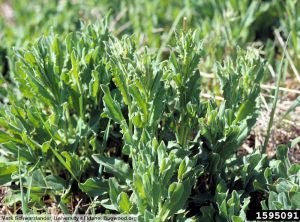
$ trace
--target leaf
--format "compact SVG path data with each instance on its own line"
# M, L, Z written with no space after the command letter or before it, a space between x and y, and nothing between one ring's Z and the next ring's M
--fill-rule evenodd
M238 216L232 216L232 221L235 222L244 222L245 220Z
M141 116L140 113L139 113L135 114L135 116L131 119L133 120L131 120L134 125L138 128L142 128L143 126L143 121Z
M125 120L121 111L120 107L118 103L112 99L108 86L104 85L101 85L102 90L104 93L103 99L104 101L106 110L105 110L109 117L115 121L116 122L120 124L121 124L122 121Z
M185 203L184 203L180 201L181 197L184 192L184 187L182 183L173 182L169 187L168 190L168 198L161 210L160 215L161 216L163 221L165 221L169 216L174 214L175 213L183 207Z
M52 142L48 141L46 142L45 142L42 144L41 149L43 153L47 153L50 148L51 143Z
M292 206L292 209L300 209L300 192L290 192L289 195Z
M227 202L228 206L229 204L230 210L231 210L233 214L231 215L234 215L238 213L239 213L240 207L240 196L237 192L237 191L234 190L231 195L232 195L230 199Z
M146 194L144 188L142 179L140 175L136 174L134 174L134 178L133 182L134 186L135 189L137 194L138 194L139 198L144 199L146 198Z
M58 176L53 175L49 175L45 177L47 184L47 185L49 188L56 192L61 192L67 189L67 185L66 181L62 178Z
M128 164L121 160L116 158L111 157L107 157L97 154L95 154L91 157L98 163L102 165L106 168L107 172L112 173L116 176L116 178L120 179L124 181L128 180L132 181L132 177L133 173L131 168L130 168Z
M119 210L114 206L116 205L111 204L111 200L109 199L105 199L100 201L101 205L102 206L107 209L115 211Z
M129 102L130 101L129 96L128 87L126 83L126 81L123 74L119 74L117 68L115 71L114 69L113 76L113 80L115 84L118 88L120 91L122 95L123 100L126 105L130 105Z
M123 213L128 213L126 214L130 213L130 211L132 207L132 205L127 194L125 192L121 192L118 197L117 200L118 206L122 214Z
M108 189L109 189L108 182L99 178L88 178L84 183L80 183L79 186L79 187L82 191L86 193L90 196L93 197L100 196L106 193L107 193Z
M297 108L300 104L300 96L298 96L292 103L288 109L285 113L283 117L282 117L283 119L287 117L288 114L296 109L296 106Z
M78 169L80 169L79 164L81 163L77 163L77 160L76 160L66 152L63 152L64 155L60 155L56 150L51 147L50 147L52 151L61 164L66 168L76 181L80 181L79 180L76 175L80 173L80 170L78 173ZM73 169L72 169L72 165L74 165L77 167ZM62 157L64 156L66 159L66 160Z
M109 178L109 193L110 199L113 205L118 209L119 207L117 199L118 199L118 195L121 193L121 190L118 183L117 184L117 180L114 178Z
M35 159L31 154L28 149L22 149L25 147L18 147L15 143L11 142L6 142L8 143L3 143L2 146L10 152L16 157L17 157L19 152L20 160L22 160L27 161L32 163L35 162Z
M46 179L41 170L40 169L36 170L35 170L31 173L33 174L26 177L26 182L22 185L31 191L32 192L44 193L47 189L50 189L47 184Z
M300 141L300 136L298 137L297 137L288 143L288 147L291 148L292 148L297 145Z
M253 116L253 114L255 110L255 102L250 100L247 100L246 102L241 105L238 111L236 118L234 122L234 124L236 124L241 121L245 119L246 119L247 116Z
M269 210L276 210L276 208L274 204L275 200L276 202L277 200L278 195L274 192L272 190L270 193L269 191L269 195L268 202Z
M19 143L21 143L21 140L18 139L10 136L6 133L0 130L0 143L10 142L11 141Z
M146 122L147 119L148 110L147 107L147 103L145 101L145 97L144 99L142 95L136 86L134 85L130 85L129 87L129 91L132 96L133 97L135 102L136 102L138 106L141 110L145 119Z
M217 153L212 153L209 158L210 162L210 169L209 169L212 174L217 171L218 171L219 167L220 160L221 158L219 154Z
M96 103L98 98L99 84L99 75L100 75L97 71L93 70L92 73L93 80L92 78L91 83L91 96L95 99Z
M7 183L12 182L11 174L18 172L18 163L16 162L10 162L8 163L0 163L0 185L3 185Z
M289 174L292 175L297 174L300 170L300 165L295 163L296 164L292 164L288 171Z
M150 116L150 125L152 125L159 121L160 120L162 115L165 108L165 91L163 87L160 87L157 94L156 94L151 107Z
M178 180L181 181L182 181L184 173L185 173L187 167L186 164L187 160L186 158L182 160L179 166L178 173Z
M277 159L284 161L287 159L288 151L288 150L287 146L286 146L282 145L284 146L279 146L276 151L277 151L276 154Z
M145 222L146 221L153 221L155 217L155 215L147 210L145 210L144 215Z

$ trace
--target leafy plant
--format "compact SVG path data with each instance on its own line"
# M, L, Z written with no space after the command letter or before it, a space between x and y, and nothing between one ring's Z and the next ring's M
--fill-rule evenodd
M199 183L216 184L223 180L227 180L225 169L227 165L226 161L232 157L248 134L255 122L260 81L263 74L262 64L254 51L244 52L240 50L235 61L227 60L223 66L218 66L218 74L224 94L224 101L219 105L213 100L206 102L200 100L201 81L198 66L203 50L197 40L197 33L189 31L177 35L176 47L171 51L170 59L160 62L146 50L142 53L137 53L134 41L126 36L121 41L109 36L106 21L99 27L85 26L81 32L66 35L63 42L54 35L40 39L26 50L17 50L17 63L15 79L20 91L21 98L1 109L1 120L5 131L1 131L1 145L6 153L5 158L13 160L20 159L26 167L23 173L31 180L36 177L44 180L29 185L25 180L22 184L32 190L31 201L35 200L34 194L51 191L52 181L55 180L64 194L60 202L62 207L75 180L79 188L90 196L100 195L104 198L100 203L103 207L120 212L138 214L142 220L154 220L159 221L177 217L185 218L188 211L184 210L197 196L206 193L214 197L216 186L203 188ZM107 149L108 138L118 137L118 127L124 140L121 144L121 154L111 156ZM2 166L6 171L2 178L3 183L16 181L20 178L13 176L20 174L19 163ZM92 153L95 161L100 164L99 174L86 174L86 170L95 168L91 157ZM203 198L196 203L201 207L209 199ZM43 187L47 190L35 189L39 186ZM233 87L237 90L233 92L229 86ZM62 176L69 180L67 184ZM237 208L234 213L240 212Z
M21 1L21 7L16 7L16 1L10 2L15 8L15 23L8 29L6 19L0 22L5 29L4 36L5 45L0 53L2 73L0 80L0 152L0 184L11 186L11 195L4 200L9 205L21 202L23 214L47 207L42 198L46 197L57 203L64 213L70 213L70 204L80 206L81 200L91 206L87 209L81 209L80 213L93 212L136 214L141 221L245 221L247 211L260 202L259 209L299 209L299 165L290 163L287 156L288 149L298 141L297 139L286 146L279 146L276 157L271 158L257 150L250 154L241 156L238 151L255 125L259 112L260 83L264 80L266 63L261 57L263 51L247 46L253 41L269 39L266 48L273 54L265 59L276 65L275 44L267 34L257 32L262 28L277 27L277 14L272 10L282 4L271 1L174 1L103 1L97 5L98 1L52 2L48 5L46 0L36 6L42 13L33 12L30 21L23 25L23 16L29 13L26 1ZM92 22L110 7L112 15L97 25L87 25L78 18ZM202 78L202 71L214 72L216 77L212 81ZM203 98L203 93L208 90L220 97ZM173 33L184 16L183 29ZM40 35L40 31L47 34L34 41L28 37ZM16 36L18 24L23 27L20 36ZM286 11L294 11L292 2L287 6ZM280 24L288 30L295 26L284 25L285 20ZM294 46L297 42L296 34L292 33ZM266 17L271 17L269 24L264 22ZM134 35L119 37L125 33ZM9 60L9 69L4 70ZM17 46L13 51L10 46Z
M4 158L15 160L19 158L24 163L29 174L34 176L36 171L43 175L46 184L49 171L57 180L57 184L66 179L70 180L67 186L71 186L74 180L79 182L85 171L90 164L91 159L88 157L94 152L102 152L106 148L107 136L102 137L109 127L109 122L100 117L103 111L102 94L100 84L110 84L111 75L109 71L103 42L107 40L109 36L105 21L101 26L86 26L81 33L69 33L63 40L53 34L47 37L42 37L34 44L26 49L17 51L17 70L15 78L22 98L18 100L11 100L11 104L1 107L1 130L0 138L1 146L5 153ZM18 173L18 163L12 161L12 164L3 164L4 174L1 178L2 183L15 181L13 175ZM12 175L12 180L7 179ZM61 176L66 178L59 178Z
M263 74L262 65L254 51L246 53L240 52L235 64L229 59L224 67L219 67L219 74L223 88L225 101L219 106L214 100L207 103L200 101L200 77L197 65L201 55L201 45L196 44L196 33L188 32L177 37L177 46L171 54L170 59L160 64L152 57L146 54L140 55L134 52L135 46L127 37L120 43L116 40L110 43L113 82L122 96L122 100L113 99L107 86L101 86L104 93L105 112L107 116L121 126L124 144L122 152L130 157L134 176L119 181L119 186L115 180L110 186L110 200L119 212L122 207L118 200L128 200L126 212L139 213L144 220L165 220L174 216L176 212L184 207L188 197L192 190L197 193L208 192L214 195L216 187L210 186L209 190L195 186L191 186L197 179L214 185L222 177L226 178L224 169L226 165L226 160L232 157L248 134L255 122L257 105L257 98L259 94L259 83ZM115 172L111 171L118 166L108 164L97 155L93 158L119 179L119 170ZM126 195L116 188L125 183L130 186L123 192L132 193L130 197ZM231 96L227 84L232 84L237 90L236 96ZM188 177L184 179L181 171L190 168ZM171 190L176 193L178 202L172 199ZM177 180L175 171L179 165ZM202 198L200 205L207 200ZM167 162L169 167L164 171ZM207 173L197 169L205 169ZM156 166L160 169L158 173ZM168 145L164 145L164 140ZM119 196L114 195L119 192ZM177 197L181 195L183 199ZM168 179L164 179L166 175Z

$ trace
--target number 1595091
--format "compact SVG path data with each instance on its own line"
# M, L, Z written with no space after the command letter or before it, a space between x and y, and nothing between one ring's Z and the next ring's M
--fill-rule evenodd
M262 220L260 221L267 220L271 220L275 221L277 220L284 221L289 221L300 220L300 211L298 210L264 210L260 211L248 211L247 214L247 219L250 220Z

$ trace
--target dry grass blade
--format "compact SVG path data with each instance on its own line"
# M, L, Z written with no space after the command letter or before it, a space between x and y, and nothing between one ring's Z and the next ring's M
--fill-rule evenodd
M300 77L299 73L292 60L290 54L289 56L289 52L286 50L284 50L284 54L289 62L294 73L298 81L300 82ZM277 31L279 30L275 30L274 32L277 39L282 48L285 49L286 46L283 39L282 38L279 32Z

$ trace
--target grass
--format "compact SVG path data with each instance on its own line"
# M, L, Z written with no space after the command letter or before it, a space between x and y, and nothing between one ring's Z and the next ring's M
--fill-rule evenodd
M283 56L281 61L277 78L276 86L273 103L272 102L272 107L270 115L270 119L268 124L267 133L264 144L263 145L262 149L262 153L266 153L267 145L268 145L271 134L271 130L273 123L275 112L277 104L279 92L279 90L281 79L282 73L282 69L284 58L284 56ZM284 50L283 55L285 55L287 47L287 43L286 44ZM288 42L289 38L288 36L287 42Z

